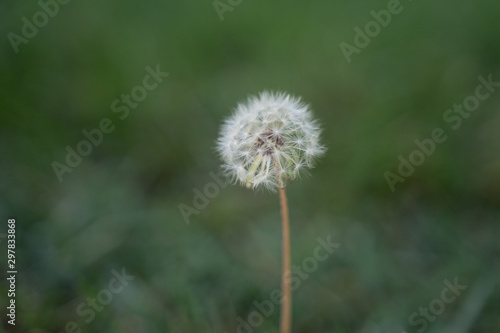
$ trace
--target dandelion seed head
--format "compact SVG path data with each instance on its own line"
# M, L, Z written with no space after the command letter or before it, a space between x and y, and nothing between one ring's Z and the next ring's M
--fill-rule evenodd
M217 149L224 163L224 168L229 176L243 185L253 188L265 188L273 190L279 187L284 187L287 181L298 178L306 169L314 166L315 159L322 155L326 149L318 142L321 130L308 107L300 99L284 93L276 93L264 92L257 96L251 97L245 102L238 105L234 113L222 126L217 144Z

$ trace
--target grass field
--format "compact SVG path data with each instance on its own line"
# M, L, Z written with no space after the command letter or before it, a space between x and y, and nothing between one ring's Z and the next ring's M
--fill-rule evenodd
M7 271L7 219L16 218L16 326L11 325L4 309L0 331L37 333L82 332L198 332L223 333L278 332L279 305L274 302L281 277L281 233L278 195L219 183L213 177L220 172L220 161L214 148L222 122L240 101L263 90L284 91L300 96L311 106L323 129L322 142L329 148L310 176L288 185L294 274L293 332L399 333L403 332L500 333L500 245L500 45L500 3L492 1L315 1L303 2L229 1L143 2L123 1L92 2L44 0L1 4L0 81L0 171L2 175L0 202L0 241L2 270ZM8 282L0 284L1 308L8 305ZM179 205L187 205L195 210L187 219ZM207 186L216 192L204 200Z

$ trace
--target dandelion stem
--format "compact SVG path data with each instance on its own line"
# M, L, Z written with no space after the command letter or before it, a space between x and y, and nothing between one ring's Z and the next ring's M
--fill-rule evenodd
M289 216L286 192L285 188L279 185L280 205L281 209L282 229L282 287L281 285L282 293L281 311L280 322L280 333L291 333L291 307L292 303L291 284L291 261ZM279 172L276 164L276 175L278 178Z

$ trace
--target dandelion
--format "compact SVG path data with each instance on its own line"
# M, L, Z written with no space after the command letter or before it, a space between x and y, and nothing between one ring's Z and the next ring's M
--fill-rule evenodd
M315 159L323 154L325 149L319 142L321 129L313 118L308 106L302 103L300 99L292 97L283 93L275 94L265 92L256 97L251 97L248 102L239 104L233 116L226 121L221 130L221 134L218 143L218 150L224 162L224 168L232 179L239 182L249 188L266 188L273 191L279 188L284 188L287 181L295 179L305 172L307 168L313 167Z
M306 173L308 168L314 167L315 159L324 153L325 149L319 142L321 130L318 124L313 118L308 106L299 99L284 93L275 94L263 91L258 97L250 97L246 103L240 103L231 117L223 124L217 144L217 149L224 163L223 167L227 173L234 181L253 189L264 188L274 191L279 190L282 221L283 243L282 305L281 310L280 329L281 333L291 333L291 289L289 276L291 271L289 224L288 207L285 189L287 182L295 179Z

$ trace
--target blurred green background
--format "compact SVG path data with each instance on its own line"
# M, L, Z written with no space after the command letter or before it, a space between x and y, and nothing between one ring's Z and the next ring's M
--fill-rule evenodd
M1 194L0 200L2 272L6 266L6 219L17 219L17 323L13 328L2 311L2 331L36 333L73 332L278 332L279 307L256 328L242 328L240 319L246 320L280 283L281 238L278 195L251 191L239 186L225 186L186 224L178 205L193 205L194 193L213 181L209 174L221 170L214 147L221 122L240 101L263 90L280 90L304 97L324 128L323 141L329 150L308 179L296 181L287 188L291 210L292 260L297 266L313 254L318 239L330 236L341 246L316 268L294 293L293 332L379 333L424 332L500 332L499 246L500 190L500 91L493 92L455 131L442 119L445 111L474 92L480 75L500 82L500 3L493 1L401 1L402 11L348 63L339 46L343 42L353 44L356 25L362 29L373 18L369 11L386 9L388 1L243 1L219 17L212 1L122 1L69 1L15 52L7 35L12 32L21 36L24 16L32 22L41 5L34 1L1 3L0 152ZM449 137L392 193L383 174L387 171L397 172L399 154L407 158L416 147L414 140L429 138L434 128L443 128ZM51 163L65 163L67 145L75 149L85 130L97 129L102 118L109 118L115 127L60 183ZM123 121L111 108L111 103L142 83L147 67L158 66L169 74ZM87 323L76 308L101 292L121 269L136 277ZM411 324L409 316L440 298L446 281L456 279L468 288L427 324ZM2 278L0 297L4 309L8 286Z

